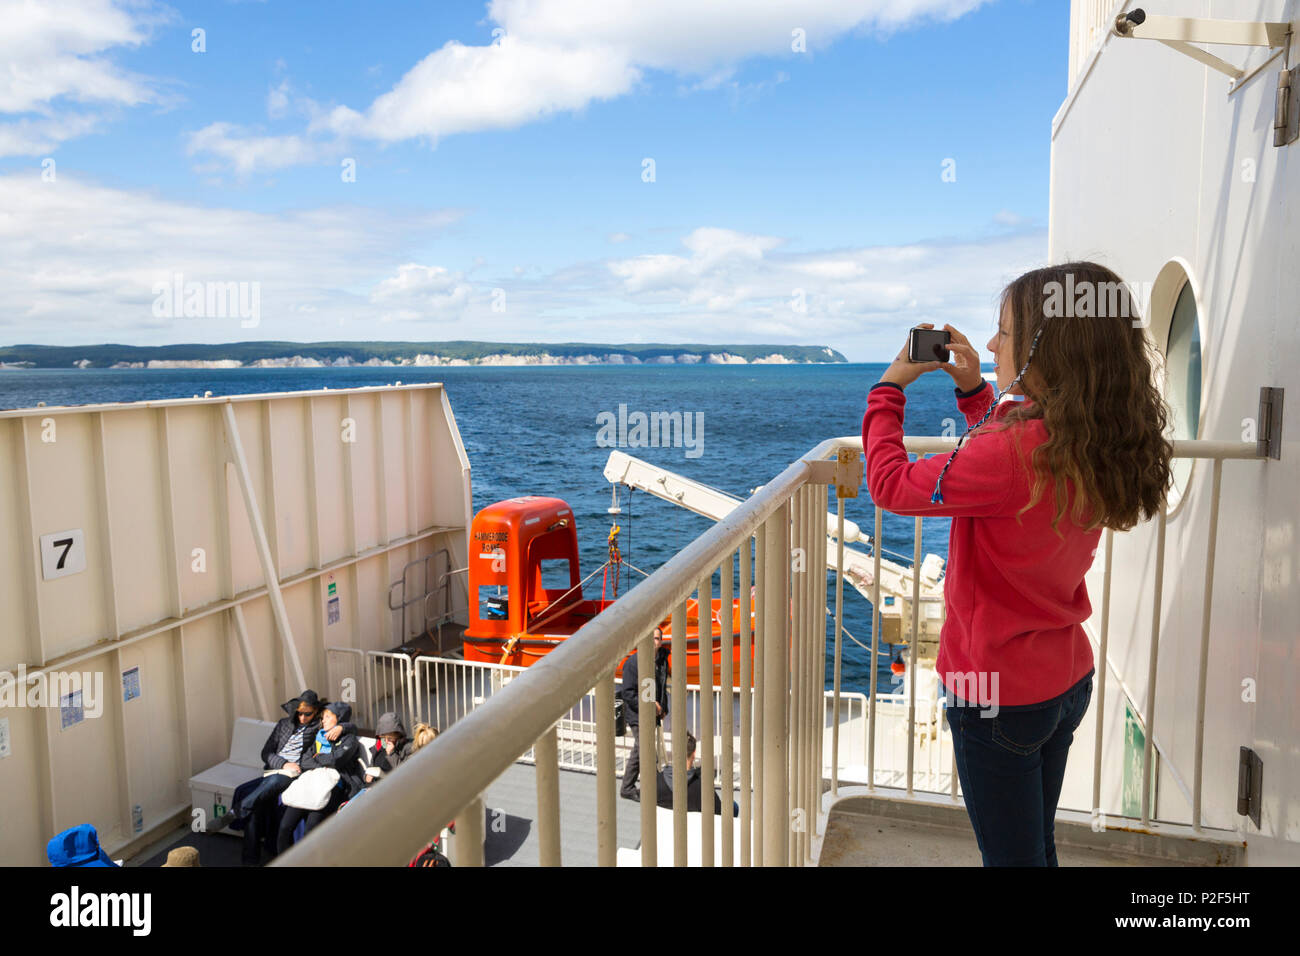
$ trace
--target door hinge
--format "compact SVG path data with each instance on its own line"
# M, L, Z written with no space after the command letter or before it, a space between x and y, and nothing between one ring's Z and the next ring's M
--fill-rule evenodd
M1300 66L1287 70L1283 70L1279 73L1276 91L1274 126L1274 147L1280 147L1295 142L1300 135L1300 76Z
M1280 387L1261 387L1259 403L1258 430L1256 437L1258 457L1280 460L1282 444L1282 436L1284 389Z
M1246 747L1240 747L1240 753L1237 814L1249 816L1257 828L1260 826L1262 794L1262 760L1254 751Z

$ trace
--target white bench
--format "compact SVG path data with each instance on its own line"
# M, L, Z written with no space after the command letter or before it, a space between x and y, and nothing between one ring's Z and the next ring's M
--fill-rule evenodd
M673 810L656 806L657 865L661 867L672 867L675 858ZM696 867L702 866L702 812L688 810L687 815L687 866ZM616 866L641 867L641 848L634 849L619 848L616 855ZM713 836L715 865L722 859L721 838L721 827L726 822L723 816L715 814ZM740 850L739 819L733 819L733 864L740 867Z
M228 760L190 777L192 808L203 810L206 824L230 809L235 789L246 782L261 776L263 769L261 750L276 723L248 718L237 718L233 726ZM241 838L242 832L225 829L220 831Z
M229 759L191 777L190 782L192 807L204 811L206 823L230 810L234 792L239 786L262 775L263 771L262 749L276 723L248 718L237 718L233 726ZM375 746L375 737L358 737L362 747L361 763L369 767L369 754ZM243 832L227 828L216 832L241 837Z

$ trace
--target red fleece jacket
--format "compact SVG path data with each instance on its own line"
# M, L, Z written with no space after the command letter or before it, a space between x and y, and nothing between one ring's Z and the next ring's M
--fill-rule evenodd
M1013 432L1018 430L1026 462L1033 449L1048 438L1042 420L1028 420L1004 429L988 429L1010 407L1004 402L962 448L942 480L943 504L930 503L936 480L948 456L944 454L911 462L903 446L904 391L891 385L878 385L870 390L862 431L868 491L874 504L900 515L952 516L945 587L946 616L935 669L944 685L972 702L990 703L973 692L978 684L999 706L1012 707L1048 701L1065 693L1093 670L1093 651L1081 625L1092 613L1083 577L1092 564L1101 530L1083 531L1068 518L1074 487L1059 525L1061 538L1051 528L1056 502L1050 479L1039 502L1017 520L1016 514L1030 499L1032 480L1014 445ZM958 406L970 425L979 420L995 395L987 383L969 396L958 392Z

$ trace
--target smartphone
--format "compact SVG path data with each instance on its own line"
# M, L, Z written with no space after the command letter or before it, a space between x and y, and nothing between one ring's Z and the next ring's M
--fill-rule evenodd
M910 362L921 363L935 361L950 362L950 352L946 347L952 338L947 330L913 328L910 333L908 352Z

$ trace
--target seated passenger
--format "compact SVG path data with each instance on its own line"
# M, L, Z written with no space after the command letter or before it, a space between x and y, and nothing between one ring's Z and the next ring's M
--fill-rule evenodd
M374 750L369 753L370 768L378 773L367 772L365 780L366 785L372 784L383 775L390 773L413 752L413 742L407 735L399 716L395 713L389 712L380 716L376 729L377 739Z
M283 853L293 842L293 833L298 823L306 819L304 835L362 788L362 747L349 721L352 712L349 704L341 702L331 702L326 705L321 715L321 726L301 757L301 768L304 772L319 768L332 768L338 772L339 779L324 807L317 810L310 810L285 806L278 833L277 850ZM344 728L336 739L331 740L329 733L336 727Z
M276 850L276 817L279 797L301 770L300 761L305 747L313 741L320 726L320 711L325 702L313 690L307 689L298 697L283 704L282 708L288 716L280 720L272 730L261 752L265 771L261 779L252 781L238 788L230 811L210 823L207 829L212 832L231 826L244 830L243 865L256 865L259 861L259 835L264 841L268 853L274 857ZM336 740L346 728L338 728L330 732L329 740Z
M411 750L411 755L430 743L438 736L439 732L437 728L422 722L417 724L414 730L414 738Z
M701 770L695 763L695 757L697 742L695 737L688 733L686 738L687 758L687 776L686 780L687 810L702 812L702 799L703 785ZM673 809L673 788L672 763L670 760L657 775L657 806ZM722 801L716 790L713 790L715 814L722 814ZM733 802L733 816L739 816L739 806Z

